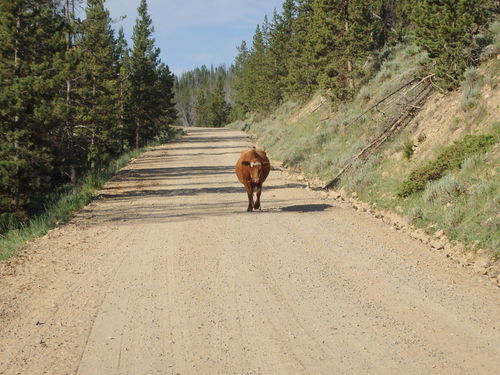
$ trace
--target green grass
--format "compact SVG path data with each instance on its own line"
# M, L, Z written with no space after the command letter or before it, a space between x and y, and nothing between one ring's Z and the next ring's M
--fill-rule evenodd
M80 185L61 193L51 196L46 203L44 212L23 223L9 223L10 227L3 235L0 235L0 260L4 260L14 255L23 246L26 241L32 240L44 235L51 229L62 223L66 222L72 218L74 213L89 203L93 198L98 190L102 188L104 184L132 159L137 157L149 148L141 148L123 154L112 162L105 168L101 170L88 173L82 181ZM153 142L149 147L153 147L165 142L169 139L181 137L183 131L175 130L168 134L164 134Z

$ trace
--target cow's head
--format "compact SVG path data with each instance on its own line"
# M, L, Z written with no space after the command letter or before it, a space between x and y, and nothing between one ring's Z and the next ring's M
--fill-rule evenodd
M262 171L262 166L265 165L269 164L268 162L252 161L243 161L242 164L246 166L250 167L250 176L253 183L259 183Z

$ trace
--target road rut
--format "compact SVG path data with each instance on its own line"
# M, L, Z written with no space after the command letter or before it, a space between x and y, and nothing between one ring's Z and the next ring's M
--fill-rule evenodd
M264 185L261 212L246 213L247 198L233 171L239 152L251 144L242 131L195 128L184 139L153 149L134 161L109 182L96 200L79 212L73 220L32 243L18 256L0 266L0 374L320 374L500 374L499 289L483 277L469 272L371 216L320 198L274 169Z

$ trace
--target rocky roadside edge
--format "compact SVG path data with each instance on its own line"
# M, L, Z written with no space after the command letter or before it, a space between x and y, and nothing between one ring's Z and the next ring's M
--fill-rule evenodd
M436 231L433 235L429 235L422 229L410 223L403 217L391 211L370 206L368 203L359 200L356 193L350 195L342 189L337 191L320 189L321 181L310 181L303 174L291 170L282 166L280 162L273 161L275 168L285 173L290 180L303 184L306 189L310 191L322 200L331 200L344 207L351 207L358 211L365 212L391 226L392 230L405 232L411 237L428 246L429 250L441 252L444 256L466 268L487 278L500 288L500 259L496 260L492 259L491 255L486 249L480 249L477 251L467 251L465 245L459 241L453 241L447 238L442 230Z

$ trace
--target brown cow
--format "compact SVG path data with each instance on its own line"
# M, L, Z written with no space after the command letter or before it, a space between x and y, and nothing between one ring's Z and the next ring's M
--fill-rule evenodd
M269 160L265 152L260 150L250 149L241 152L240 156L236 164L236 174L239 180L244 186L248 195L249 204L247 209L250 213L254 209L260 209L260 197L262 189L262 185L269 174L271 168ZM253 193L256 192L256 199L254 204Z

